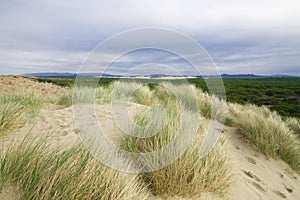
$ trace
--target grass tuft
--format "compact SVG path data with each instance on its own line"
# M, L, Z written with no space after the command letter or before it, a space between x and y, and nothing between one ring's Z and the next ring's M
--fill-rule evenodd
M7 93L1 96L0 99L0 104L4 104L11 103L18 104L24 110L26 117L31 118L32 118L36 117L39 113L39 111L43 103L44 98L43 97L40 93L30 90L26 90L22 91L19 91L11 93Z
M45 98L43 98L41 94L30 90L25 90L23 91L17 91L9 93L5 93L1 95L0 100L0 136L7 134L10 131L19 128L23 126L27 120L31 120L37 116L38 116L40 108L41 108Z
M300 138L300 119L295 118L291 117L289 118L287 118L286 121L285 121L287 125L293 133L299 136Z
M275 112L270 111L267 107L259 107L252 105L248 105L242 106L234 104L229 104L229 113L231 120L231 124L239 129L241 133L249 143L253 145L258 151L263 153L268 156L275 158L280 158L288 163L295 170L299 172L300 170L300 148L299 141L296 137L287 126L280 116Z
M24 121L22 117L22 108L19 104L13 103L4 103L6 104L1 104L0 109L0 136L1 136L10 131L21 127L23 126L25 122Z
M218 143L218 146L205 157L200 159L200 150L207 130L202 124L202 120L194 117L192 112L186 110L184 115L180 115L179 106L170 100L165 108L168 118L160 131L154 136L147 138L138 138L130 136L126 137L123 142L123 148L132 152L153 152L163 148L174 140L177 141L173 144L175 149L181 149L186 144L186 140L194 126L192 123L199 123L194 141L188 147L181 157L167 166L155 171L142 174L142 180L148 184L150 189L153 194L164 198L169 197L179 196L187 198L192 197L199 197L204 192L211 192L218 195L223 196L227 194L231 180L231 176L228 157L225 152L226 148L224 144ZM155 120L165 118L163 112L158 110L152 118L152 122L148 122L147 116L143 116L140 114L135 118L137 126L133 127L132 132L140 132L134 134L141 135L153 131L153 127L160 127L161 120ZM177 151L171 151L162 160L158 159L157 162L167 162ZM151 163L146 160L142 160L143 164L147 167L152 168ZM141 131L140 124L151 124ZM183 134L184 139L176 140L177 134Z
M22 194L22 199L53 199L57 200L72 199L94 199L109 200L113 199L120 200L132 200L148 199L148 194L138 181L137 175L123 173L109 168L100 163L96 160L80 145L76 145L66 150L62 150L56 149L49 151L46 144L45 140L41 140L37 142L25 139L20 145L15 145L1 155L0 162L0 190L7 185L11 184L19 186Z
M56 103L58 105L62 106L66 108L66 107L70 107L72 104L73 103L72 98L72 93L71 91L67 91L67 92L58 97L58 99Z

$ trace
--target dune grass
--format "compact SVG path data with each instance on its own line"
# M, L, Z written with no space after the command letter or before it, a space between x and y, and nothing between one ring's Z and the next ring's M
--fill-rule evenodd
M19 91L11 93L7 93L1 96L0 99L0 104L5 104L9 103L18 104L24 111L26 115L26 117L31 118L35 117L37 116L42 105L44 100L44 97L39 93L35 91L29 90L21 90L23 91Z
M95 89L86 87L78 88L74 94L70 92L59 97L56 103L66 107L72 105L72 96L79 103L88 103L95 97L95 103L106 104L112 102L112 95L117 99L126 100L148 106L150 114L146 111L137 114L134 119L135 123L131 130L135 135L143 136L153 131L159 130L156 135L146 138L140 138L128 136L123 139L122 148L129 151L143 153L152 152L163 148L174 140L177 134L186 134L186 138L175 143L174 147L181 148L187 138L193 126L197 123L196 135L193 141L179 158L170 164L158 170L138 175L118 172L103 165L91 157L89 153L80 145L75 145L65 150L57 149L49 149L46 143L46 139L38 142L26 140L2 153L0 159L0 190L7 185L17 185L21 189L22 199L107 199L149 199L148 188L154 195L166 198L177 196L185 198L192 198L199 197L204 192L211 192L222 197L226 195L230 187L231 179L230 162L224 140L219 140L216 147L205 157L200 158L200 152L208 126L206 118L223 122L225 118L227 124L238 128L247 142L254 146L256 150L274 158L280 158L288 163L296 171L300 172L300 153L299 140L293 132L299 131L299 122L295 119L282 120L281 116L265 107L259 107L252 105L229 104L215 96L205 93L191 85L163 83L150 89L147 85L135 82L116 82L105 87L100 87ZM30 91L5 95L0 98L0 134L22 126L27 118L32 118L38 115L39 110L45 100L42 96ZM151 168L151 164L146 160L142 160L144 166ZM228 116L223 115L227 112ZM199 113L201 117L197 117Z
M112 94L113 101L117 100L125 101L129 101L140 104L148 106L151 105L152 101L151 96L152 98L152 93L149 88L150 87L146 86L139 82L117 81L119 82L114 82Z
M11 103L0 104L0 136L1 136L10 131L21 127L23 126L25 122L24 121L22 117L22 108L19 104Z
M226 109L227 105L225 101L221 99L214 95L209 95L208 93L204 92L200 89L195 87L194 85L188 84L182 84L176 85L169 83L162 83L156 87L153 91L153 101L164 102L168 102L169 100L174 101L178 101L183 103L184 109L190 110L194 110L198 112L203 116L208 119L216 120L223 123L226 117ZM196 109L195 105L199 105Z
M300 119L295 118L291 117L289 119L288 117L285 121L287 125L293 133L299 136L300 138Z
M270 157L276 158L280 158L288 163L295 170L299 172L300 170L300 146L299 141L279 115L275 112L271 111L266 107L258 107L254 105L247 105L243 106L236 104L229 104L229 116L231 119L231 124L239 129L241 134L244 136L248 143L252 144L257 151L261 152Z
M200 112L205 118L219 121L220 123L224 123L226 119L227 104L226 104L225 100L221 99L214 95L209 95L209 94L204 92L199 89L197 89L198 104Z
M54 102L58 105L65 107L65 108L71 106L73 102L72 99L72 91L70 91L72 90L68 91L65 93L59 96L56 102Z
M0 156L0 191L7 185L15 185L19 187L22 195L22 199L51 199L55 200L76 199L92 199L109 200L113 199L120 200L133 200L148 199L148 194L145 189L138 180L137 175L124 173L108 168L96 160L80 145L75 145L65 150L62 150L57 148L50 151L47 146L46 139L41 139L37 141L27 138L20 144L14 145Z
M0 135L4 135L8 132L15 129L22 127L26 121L31 120L37 116L42 105L45 99L40 93L30 90L23 90L21 91L17 91L10 93L1 94L0 101Z
M164 109L167 114L168 119L162 129L154 136L147 138L139 138L131 136L126 137L123 141L123 148L132 152L152 152L160 149L171 143L178 134L183 134L185 139L177 141L174 145L175 149L179 150L184 146L191 128L191 123L198 123L198 127L196 131L196 135L194 141L189 145L187 149L179 159L169 165L158 170L142 174L141 177L144 182L149 184L149 188L153 194L162 197L171 197L178 196L186 198L200 197L203 192L211 192L220 196L224 196L227 194L231 180L231 175L228 155L226 153L226 144L219 142L217 147L204 158L200 158L200 151L206 130L203 120L192 118L193 112L184 110L185 115L181 115L180 110L180 106L169 98L165 105ZM161 120L155 120L163 118L163 110L157 110L149 123L149 118L140 114L135 118L137 126L132 128L132 132L139 132L141 136L147 132L153 131L153 127L161 126ZM151 164L145 159L143 164L151 168ZM173 156L174 151L166 156L166 160ZM140 125L144 125L146 127L141 130ZM183 121L180 123L181 116Z
M110 84L106 86L98 87L96 90L96 102L100 104L107 104L111 103L111 98L112 92L114 88L115 83L110 83Z

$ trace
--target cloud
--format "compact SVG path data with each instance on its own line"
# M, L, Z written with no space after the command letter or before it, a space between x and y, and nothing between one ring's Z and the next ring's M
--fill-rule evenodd
M109 37L121 31L139 27L152 26L177 30L190 36L203 45L216 63L221 72L228 73L252 73L269 74L273 73L300 74L299 70L300 42L300 20L299 3L295 0L282 1L278 0L271 1L263 0L244 1L230 0L199 1L195 0L182 1L178 0L160 1L156 0L100 1L93 0L84 2L77 0L44 1L34 0L23 1L11 0L2 0L0 8L0 24L1 28L0 37L0 74L13 73L17 74L36 71L68 71L73 72L79 69L80 64L95 46ZM139 58L132 56L119 61L118 65L124 70L126 66L145 63L156 59L170 65L185 66L173 55L154 55L152 60L145 53ZM114 56L114 52L101 52L108 57ZM125 45L126 41L118 45Z

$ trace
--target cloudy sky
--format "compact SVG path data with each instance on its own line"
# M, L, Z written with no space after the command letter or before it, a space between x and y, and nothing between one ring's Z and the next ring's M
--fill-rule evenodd
M104 1L54 0L50 1L30 0L0 0L0 74L20 74L34 72L77 72L91 51L100 43L121 32L144 27L154 27L174 30L184 34L197 41L208 53L221 73L240 73L300 75L300 3L296 0L253 0L249 1L233 0L212 0L208 1L192 0L181 1L177 0L132 0L122 1L110 0ZM133 66L140 65L146 66L151 63L180 67L184 68L187 63L180 58L174 58L174 54L157 50L143 50L127 54L120 58L112 68L117 73L125 71ZM114 53L99 52L102 59L115 59ZM192 73L187 70L180 73ZM104 63L99 62L99 68ZM120 42L119 47L124 43Z

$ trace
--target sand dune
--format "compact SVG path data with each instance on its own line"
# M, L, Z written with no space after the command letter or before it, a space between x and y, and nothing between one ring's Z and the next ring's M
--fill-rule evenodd
M300 195L300 175L291 169L290 166L281 160L275 160L253 150L254 148L247 144L236 128L225 126L223 135L227 142L231 159L234 178L227 199L239 200L243 199L247 200L280 199L299 199ZM73 107L70 107L61 109L57 106L50 104L46 104L40 111L38 117L33 120L28 121L22 128L12 131L8 134L6 134L0 138L1 151L5 153L11 144L22 141L29 134L33 137L42 137L47 136L50 147L62 147L67 148L79 141L80 143L80 138L73 117ZM0 95L3 94L30 88L41 93L46 96L50 95L57 96L67 91L65 88L47 83L39 83L26 78L11 76L0 76ZM101 105L95 104L95 114L97 117L98 123L107 137L117 145L119 145L124 133L120 128L120 124L115 122L115 117L120 117L120 113L117 112L113 114L111 105ZM9 185L4 187L0 193L0 200L21 199L21 193L15 185ZM128 103L129 117L133 118L134 113L149 109L149 107L134 103ZM219 199L221 198L205 192L199 199ZM151 199L156 200L163 200L152 195ZM214 129L219 129L220 124L216 123ZM170 199L179 200L185 200L177 197ZM126 122L121 120L121 124Z
M298 173L293 172L287 164L280 160L268 159L263 155L253 151L251 147L245 143L234 127L224 127L224 134L227 139L229 146L233 164L234 180L232 184L228 199L241 200L239 199L251 200L256 199L260 200L265 199L298 199L300 195L300 177ZM20 141L23 136L30 131L34 134L48 134L52 145L67 146L79 139L73 119L72 107L60 110L56 110L42 109L39 118L33 123L28 123L22 128L16 131L15 134L11 134L1 139L3 149L10 144L12 140L18 138ZM122 136L122 132L115 123L113 119L112 109L110 105L96 105L95 108L100 125L105 129L105 133L110 133L109 138L116 142ZM10 186L1 192L0 199L7 199L10 190L12 197L16 197L17 193L11 191L15 191ZM219 199L212 195L208 194L204 194L201 199ZM131 109L136 110L139 106L135 104L131 104ZM181 198L172 198L176 200ZM152 199L160 199L154 197Z
M19 76L1 76L0 74L0 94L28 89L29 88L34 91L38 91L42 93L43 95L48 96L55 95L59 95L67 91L67 88L56 85L49 83L43 83L35 81L31 78L26 78Z

